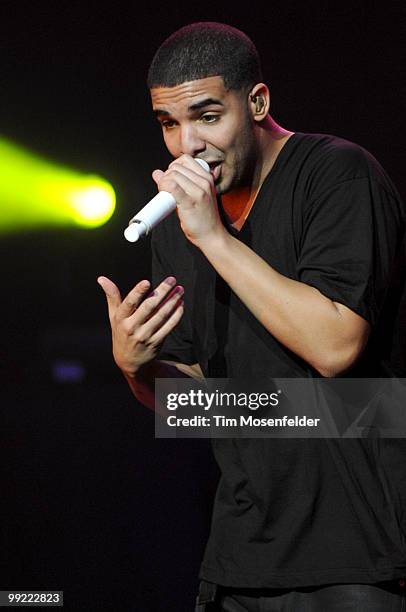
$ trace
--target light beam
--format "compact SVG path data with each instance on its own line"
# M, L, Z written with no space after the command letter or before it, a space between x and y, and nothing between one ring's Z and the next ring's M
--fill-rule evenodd
M94 175L86 175L47 160L0 137L0 232L7 233L20 230L73 225L89 228L97 227L107 222L111 217L115 208L115 194L113 188L106 180Z

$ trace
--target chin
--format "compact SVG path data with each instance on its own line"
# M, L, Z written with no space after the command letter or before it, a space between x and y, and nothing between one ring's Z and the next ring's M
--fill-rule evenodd
M223 195L231 191L232 190L232 186L229 181L224 180L224 177L220 177L220 178L219 182L215 184L216 190L217 195Z
M221 179L219 182L215 183L215 187L217 195L221 195L225 192L222 183Z

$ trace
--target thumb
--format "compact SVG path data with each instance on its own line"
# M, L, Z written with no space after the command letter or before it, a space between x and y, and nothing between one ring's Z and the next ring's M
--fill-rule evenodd
M152 177L158 187L159 187L159 183L164 175L165 173L161 170L157 169L152 172Z
M104 276L100 276L97 280L98 283L102 288L106 296L109 314L110 320L116 310L120 305L122 301L120 292L117 286L111 280Z

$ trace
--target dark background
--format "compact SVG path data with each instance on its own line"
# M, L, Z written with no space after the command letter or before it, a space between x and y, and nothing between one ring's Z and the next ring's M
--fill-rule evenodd
M202 20L224 21L245 31L257 44L272 95L272 115L289 130L332 133L362 144L380 160L405 198L404 143L406 9L403 2L309 2L298 4L287 0L263 4L245 2L239 9L235 3L132 3L18 2L1 4L0 134L59 163L108 178L117 192L117 210L111 221L98 230L69 229L1 236L0 430L1 434L0 589L64 589L67 610L168 611L187 612L193 608L199 565L208 531L211 506L218 474L206 440L155 440L153 414L136 403L112 361L105 299L95 280L100 273L112 277L125 293L140 278L150 276L149 242L130 246L121 234L130 216L155 192L150 173L155 166L165 168L169 159L151 113L145 76L154 51L166 36L185 23ZM85 376L82 382L58 383L51 368L59 360L69 360L83 368Z

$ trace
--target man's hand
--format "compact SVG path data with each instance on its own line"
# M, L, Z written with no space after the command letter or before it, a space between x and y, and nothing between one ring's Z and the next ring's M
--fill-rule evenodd
M152 175L160 191L167 191L173 195L177 203L177 210L182 229L189 241L201 248L204 243L222 235L226 231L221 221L218 210L214 182L212 175L204 169L189 155L183 155L170 164L167 171L155 170Z
M150 292L150 283L146 280L140 281L128 294L123 300L117 286L107 278L102 276L97 279L106 294L109 316L112 332L113 355L116 363L126 376L133 378L141 367L155 359L165 338L179 322L183 314L183 288L176 285L175 277L167 277L154 291Z

